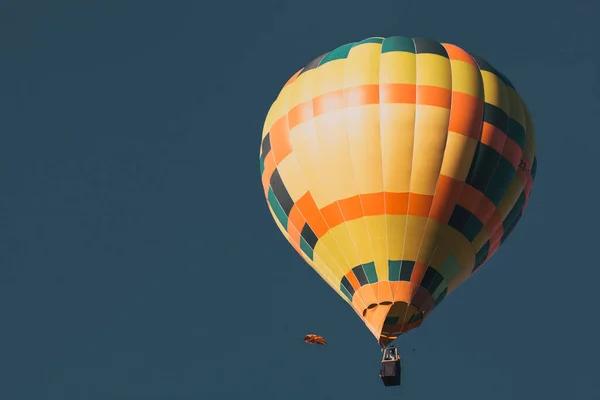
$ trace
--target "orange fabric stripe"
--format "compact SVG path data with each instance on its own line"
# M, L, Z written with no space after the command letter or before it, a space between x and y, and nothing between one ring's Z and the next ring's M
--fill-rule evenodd
M499 230L494 231L490 236L490 240L489 238L490 244L490 248L494 247L492 245L492 243L495 247L497 245L499 248L501 240L504 232L503 233L502 225Z
M289 133L287 124L288 122L285 116L275 122L270 131L271 148L273 153L274 153L276 166L288 155L292 152L292 148L289 136Z
M455 206L460 198L463 187L465 183L444 175L440 174L436 187L429 217L441 223L448 223Z
M345 275L348 280L356 292L361 286L353 271L351 271Z
M332 228L346 221L354 220L363 216L371 216L387 214L390 215L411 215L415 216L428 217L433 201L433 196L413 193L402 193L380 192L374 193L357 195L349 198L340 200L323 207L320 211L329 227ZM409 194L410 196L410 210L409 207ZM315 231L318 237L322 237L321 236ZM384 208L384 198L385 200L385 211Z
M321 237L330 229L344 222L357 219L363 216L390 215L410 215L430 218L442 223L448 223L456 203L466 209L484 223L486 229L491 233L496 231L502 227L502 218L494 204L481 192L472 186L440 174L435 196L412 193L399 193L383 192L357 195L331 203L320 210L316 210L316 205L308 192L296 204L317 236ZM383 201L385 198L385 211ZM408 200L410 195L410 205Z
M288 217L288 224L287 228L291 239L299 245L300 241L301 231L305 223L305 221L297 205L294 205L292 208Z
M433 196L414 193L410 193L408 204L408 215L424 217L428 217L432 204L433 200Z
M480 141L495 150L501 155L507 137L505 133L501 130L494 126L486 122L484 122L482 129L481 137Z
M477 65L471 56L467 52L460 48L456 46L451 44L443 43L442 45L446 50L447 53L450 60L458 60L466 62L474 66L478 66Z
M377 283L381 283L377 285L376 285L378 289L378 297L380 300L380 302L387 301L392 301L393 299L393 293L391 287L391 285L387 282L385 282L385 278L383 276L380 281Z
M380 88L378 84L373 85L365 85L354 87L344 89L345 104L346 108L351 107L373 104L379 104L379 90Z
M316 204L311 194L307 191L295 204L312 230L318 238L322 237L329 229Z
M450 108L451 102L456 101L471 105L475 110L484 109L481 100L463 93L453 92L447 89L431 86L408 84L392 84L376 85L364 85L342 89L326 93L296 105L289 110L287 116L289 123L289 130L300 124L308 121L317 116L345 108L373 104L416 104L418 92L418 104ZM469 111L457 111L463 115L468 116ZM460 129L461 133L465 131L471 132L470 128ZM455 108L460 110L460 106Z
M475 140L478 140L480 135L483 116L484 103L482 100L467 94L459 92L452 92L452 105L449 126L449 130L468 137Z
M344 94L343 90L335 90L337 91L330 92L318 97L314 98L312 102L314 111L314 115L317 116L331 112L340 110L344 108Z
M489 219L486 223L486 228L491 234L490 239L494 237L497 234L501 236L503 235L503 220L502 216L498 210L496 209Z
M384 194L386 209L387 214L392 215L403 215L407 214L408 210L408 202L409 194L408 192L398 193L388 192L384 192Z
M424 264L419 262L416 262L413 269L410 281L412 283L416 286L412 288L411 292L416 292L422 279L423 278L427 268L427 265ZM411 297L414 297L414 294L411 294Z
M337 201L331 204L321 209L321 213L326 222L330 229L344 222L344 218Z
M450 90L443 88L432 86L419 85L417 88L417 105L425 105L441 107L445 108L450 109L452 95Z
M462 207L466 209L473 214L475 214L476 210L483 195L483 194L472 186L467 184L465 184L461 195L458 204Z
M411 288L414 284L404 281L392 281L390 283L392 291L394 295L393 301L398 302L409 302L411 295Z
M288 225L288 233L290 238L290 242L293 248L302 256L303 252L300 246L300 237L301 235L299 231L296 227L292 225Z
M495 233L499 231L501 236L503 231L502 224L502 217L493 202L482 193L471 185L465 184L460 198L458 204L466 209L470 212L484 224L484 228L488 233L488 238L491 238Z
M264 168L263 173L261 178L264 190L265 197L268 197L268 190L270 186L270 180L272 175L276 168L275 158L271 150L264 160Z
M362 300L362 305L359 301L356 305L359 310L361 316L364 309L362 306L367 307L371 304L378 304L378 300L375 295L374 290L369 289L370 284L366 284L368 285L360 286L355 290L355 294L353 296L353 304L356 298Z
M483 194L482 193L479 204L475 210L474 214L478 219L484 223L489 220L496 210L496 207L492 201Z
M360 197L365 216L371 216L380 215L385 213L384 206L385 197L383 192L378 193L373 193L364 195L360 195Z
M290 109L287 115L287 118L289 122L289 130L292 130L296 126L304 122L311 120L314 116L313 104L312 101L306 101L295 106ZM282 119L286 117L283 115Z
M360 197L358 196L359 195L344 199L338 201L339 207L344 220L348 221L349 220L353 220L359 218L363 216L363 214Z
M305 68L303 68L299 70L286 82L287 83L283 86L285 87L293 83L297 78L303 70Z
M381 85L380 89L381 103L388 104L416 104L416 85L412 84L384 84L386 85Z

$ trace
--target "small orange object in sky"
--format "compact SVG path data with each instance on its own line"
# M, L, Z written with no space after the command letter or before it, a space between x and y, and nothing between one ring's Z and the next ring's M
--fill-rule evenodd
M304 342L311 344L326 345L327 343L323 337L319 335L311 334L309 334L304 337Z

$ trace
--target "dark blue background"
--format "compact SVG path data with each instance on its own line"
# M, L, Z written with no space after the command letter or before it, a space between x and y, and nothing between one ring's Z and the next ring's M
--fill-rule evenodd
M50 1L3 0L0 9L0 400L216 399L360 399L385 398L487 400L526 399L598 399L598 261L598 159L600 112L599 6L597 2L479 1L240 1L233 2L169 1ZM455 44L484 57L511 79L527 101L536 125L539 156L537 180L527 212L517 229L492 261L446 300L423 326L399 341L405 360L405 387L384 389L378 377L380 354L375 340L353 311L306 265L281 236L267 210L260 183L258 153L263 121L269 106L286 80L312 58L341 44L371 36L421 36ZM328 347L306 346L301 339L308 332L322 333L330 343Z

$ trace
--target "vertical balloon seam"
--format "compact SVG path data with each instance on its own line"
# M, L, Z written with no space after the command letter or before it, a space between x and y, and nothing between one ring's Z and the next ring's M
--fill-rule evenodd
M348 130L348 122L347 118L343 118L342 124L345 126L344 131L347 144L348 156L350 161L350 165L354 179L356 192L361 208L361 217L364 221L368 236L368 228L366 220L358 183L354 161L352 156L351 143ZM343 73L344 79L342 85L343 112L346 116L349 111L348 109L346 80L347 76L347 68L351 61L351 53L354 48L361 45L364 41L360 41L354 43L351 47L344 63ZM347 221L341 207L337 202L338 206L344 220L343 224L346 229L355 249L360 267L366 276L366 271L362 262L356 242L347 224ZM367 284L372 293L374 298L377 299L377 295L371 285ZM371 254L373 254L373 250L370 241L370 235L369 237L369 245L371 248ZM351 264L349 273L354 268ZM365 319L361 317L366 324L367 322Z
M385 243L386 255L385 259L388 267L387 270L388 276L378 278L382 281L386 281L390 289L392 305L393 306L395 299L395 295L389 277L389 269L390 261L388 224L387 217L387 207L385 181L385 174L383 148L382 104L383 100L382 93L382 56L384 48L384 43L386 39L384 38L381 44L382 46L379 53L378 80L378 84L379 102L378 107L379 123L380 157L382 174L381 175L381 184L383 195L383 216L382 216L385 228Z
M437 175L436 182L434 188L434 192L432 196L432 200L425 223L417 251L416 259L415 262L418 262L419 257L421 254L422 247L424 239L427 234L427 228L430 222L431 212L437 188L437 184L439 181L439 175L441 171L441 167L443 159L447 145L447 137L448 133L446 132L444 147L442 154L442 159L440 162L440 170ZM419 282L414 282L417 287L414 291L413 289L408 305L411 306L416 295L418 290L422 287L421 283L424 278L424 275L420 277ZM424 312L427 310L422 310L418 306L418 311L422 313L422 317L424 320ZM403 321L406 321L406 316L408 315L408 311L410 307L407 307ZM437 242L436 244L436 248L430 256L430 258L433 258L433 255L437 249ZM432 260L430 259L425 267L427 269ZM417 82L417 94L418 92L418 80ZM451 114L451 107L450 109L450 115L447 117L449 118ZM424 304L420 306L425 307ZM415 58L418 59L418 56ZM450 108L452 104L451 102Z
M379 50L376 54L377 62L377 80L378 104L376 105L377 111L377 124L379 143L379 154L381 167L382 167L380 176L381 188L382 193L384 193L383 162L383 157L381 149L381 79L381 56L383 48L383 42L386 38L372 38L375 39L380 40L379 46ZM384 282L385 277L379 275L377 271L377 258L382 261L380 257L376 257L375 248L376 244L370 231L369 225L369 221L373 221L373 219L368 220L364 210L364 205L362 211L364 217L370 244L372 255L372 261L375 266L377 279L377 294L376 301L378 305L383 301L379 289L379 282ZM382 197L382 207L383 211L382 216L385 225L385 193ZM388 262L387 255L388 251L386 241L386 258L385 263L387 267ZM366 107L374 107L370 105Z
M444 149L442 153L442 159L440 163L440 168L438 173L431 204L428 214L420 244L418 253L417 254L417 258L419 257L424 238L427 233L427 228L430 222L431 214L437 191L437 186L439 182L443 163L445 157L449 132L448 133L450 119L452 115L452 105L453 107L452 96L453 87L452 82L452 63L448 54L448 67L450 70L450 106L448 118L448 123L446 130ZM438 231L438 237L436 242L436 246L433 251L427 264L426 268L428 269L439 246L440 234ZM418 310L422 312L422 317L424 321L426 310ZM417 292L415 291L411 297L411 304ZM420 286L424 278L424 274L419 283ZM428 312L431 312L434 307Z
M417 45L413 37L411 37L415 51L415 107L412 133L413 137L413 149L411 157L412 157L408 191L405 223L401 262L398 279L400 279L400 271L402 270L405 258L405 252L408 227L408 211L410 207L411 189L413 177L412 171L414 167L415 157L415 136L416 124L419 109L417 105L419 104L418 77L418 68ZM401 322L400 332L404 332L406 316L410 307L410 299L406 306L405 312ZM408 289L410 294L413 284L409 279Z
M350 139L350 133L348 129L348 119L344 118L345 129L346 135L346 139L348 146L349 157L351 161L351 166L358 198L361 209L361 219L363 220L371 253L372 260L374 261L374 253L368 223L365 215L363 201L362 202L361 190L356 172L356 167L354 157L352 157L352 142ZM344 72L344 84L343 88L344 92L344 113L346 114L351 111L347 104L346 91L347 87L346 82L347 72L345 67ZM345 65L349 65L352 60L351 55L352 50L359 46L364 45L372 38L367 38L366 40L360 41L353 45L350 51ZM373 293L375 300L378 301L378 295L370 282L367 284ZM367 272L362 261L359 253L359 262L361 263L361 267L366 276ZM355 106L355 109L361 109L367 105ZM343 224L346 224L346 219Z

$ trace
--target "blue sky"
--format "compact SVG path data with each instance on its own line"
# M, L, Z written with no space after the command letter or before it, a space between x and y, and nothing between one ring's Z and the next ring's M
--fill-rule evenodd
M197 1L111 1L97 2L4 0L0 5L1 108L0 185L0 398L9 400L208 399L355 399L397 397L416 399L596 399L600 325L597 321L598 241L597 180L600 114L599 4L593 0L549 3L509 0L502 2L460 1L270 1L206 3ZM283 83L309 60L341 44L371 36L427 37L456 44L485 58L511 79L529 106L536 125L539 165L531 202L516 231L485 267L444 301L422 327L398 341L405 358L405 387L384 389L377 375L381 358L376 341L356 315L301 259L279 233L266 207L259 178L258 151L264 116ZM301 339L308 332L322 333L330 343L328 347L306 346Z

